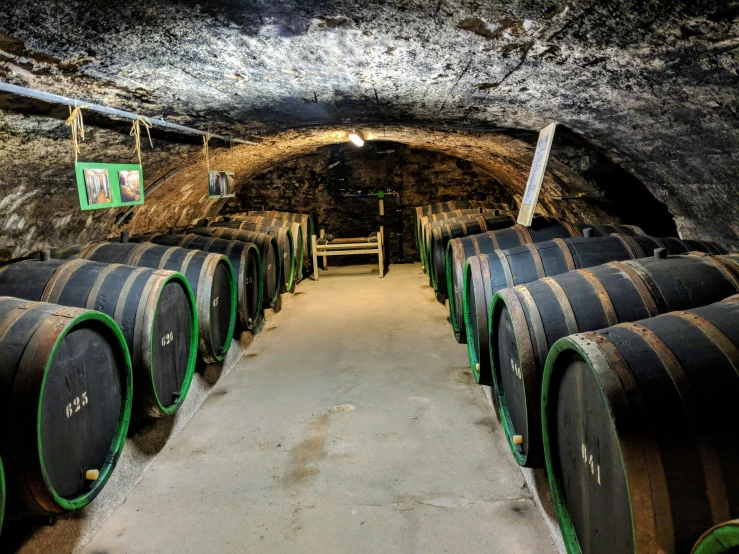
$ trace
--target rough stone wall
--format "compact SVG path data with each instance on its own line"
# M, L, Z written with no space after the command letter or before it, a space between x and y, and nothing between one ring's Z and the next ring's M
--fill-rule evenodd
M0 203L0 261L21 256L31 250L97 240L116 235L125 230L135 234L188 224L193 220L216 212L222 205L207 198L207 166L201 147L191 142L171 142L182 138L170 134L154 133L154 151L146 147L143 153L145 187L150 187L171 170L181 171L146 198L145 204L134 209L131 216L120 225L115 222L125 209L79 211L69 131L64 125L62 112L54 114L26 116L4 114L0 122ZM524 142L501 133L437 130L420 127L383 125L359 127L370 145L375 141L396 141L414 148L443 153L471 162L504 185L513 196L523 194L534 150ZM297 156L312 154L318 147L346 142L346 129L342 126L288 131L264 137L257 146L212 145L208 167L236 171L237 190L253 175ZM555 159L550 159L539 204L544 213L565 217L575 221L604 222L617 220L601 202L599 190L571 168ZM82 146L81 161L135 161L132 138L128 136L128 125L87 117L89 135ZM556 200L555 196L585 192L589 198L576 202Z
M513 0L508 2L373 0L272 1L214 0L209 2L150 0L143 4L129 1L38 0L0 2L0 80L56 92L232 134L252 134L311 125L349 126L380 123L535 130L555 119L599 148L609 159L646 184L650 193L666 205L682 235L739 244L739 105L738 101L739 15L735 0L653 1L626 0L618 2ZM23 104L3 95L8 110L23 113Z
M355 237L366 236L384 226L390 261L399 260L398 234L402 227L404 260L416 258L412 210L414 206L459 199L475 199L516 204L511 190L479 167L467 161L435 152L410 148L399 143L377 141L359 149L350 144L340 144L321 147L311 154L304 155L252 176L242 184L235 199L226 204L221 214L261 208L314 213L320 227L337 237ZM390 194L385 197L385 218L379 217L378 190L398 192L403 207L401 220L398 216L398 197Z

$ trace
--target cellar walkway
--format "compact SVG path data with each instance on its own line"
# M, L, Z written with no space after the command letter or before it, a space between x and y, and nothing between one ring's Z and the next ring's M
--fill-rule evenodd
M134 490L87 546L85 553L227 553L466 552L546 554L556 552L520 472L506 449L500 428L480 388L473 383L466 361L465 346L455 343L444 308L436 302L419 265L392 266L384 279L369 273L321 277L320 282L304 281L283 310L272 320L233 372L222 382L182 432L170 441ZM332 271L349 273L352 267Z

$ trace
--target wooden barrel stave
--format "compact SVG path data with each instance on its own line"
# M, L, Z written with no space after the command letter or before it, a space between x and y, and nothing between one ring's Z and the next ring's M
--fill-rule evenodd
M541 376L547 354L552 344L562 337L575 333L607 327L620 322L636 321L670 311L689 309L721 300L739 291L739 284L710 262L711 256L689 255L660 259L642 259L625 262L613 262L587 270L579 270L498 291L495 295L490 316L490 348L493 384L503 411L501 418L512 451L518 463L530 467L539 467L543 461L541 436L537 429ZM739 255L719 257L739 270ZM523 444L513 446L514 435L523 436ZM646 287L645 274L654 284L653 288ZM540 321L539 328L531 322Z
M739 408L735 400L739 392L739 296L716 304L563 338L554 345L545 369L542 400L547 464L555 503L569 551L602 552L689 552L706 528L736 516L739 508L739 444L726 438L734 435L739 421ZM584 445L593 462L594 474L616 478L597 482L583 471L584 464L561 463L579 453L566 445ZM647 477L636 474L639 460L653 461ZM576 492L570 483L585 482ZM619 523L618 533L613 533L613 520ZM593 389L590 394L577 394L585 388ZM618 390L628 387L628 396Z
M464 303L464 321L470 364L477 383L488 385L492 385L492 379L490 375L490 365L487 346L487 326L478 323L487 319L492 294L482 293L482 289L488 290L489 284L484 281L484 273L491 271L482 264L482 271L472 272L464 271L462 303ZM478 237L488 236L488 240L484 243L494 247L480 248L480 253L491 254L496 250L503 250L530 243L547 241L556 238L570 237L572 233L580 233L576 225L548 218L535 218L530 229L519 225L480 235ZM476 285L481 289L473 293L471 289ZM485 261L495 260L498 256L485 258ZM469 304L467 300L475 298L475 304ZM472 332L477 335L472 339Z
M66 306L97 310L110 316L121 328L133 363L134 377L133 414L138 418L167 416L175 412L186 398L194 372L197 352L197 317L194 297L187 281L182 275L175 272L132 267L127 265L98 263L82 259L71 260L25 261L7 266L0 273L0 294L36 301L47 301ZM163 337L172 333L171 337L162 345Z
M277 226L273 226L268 223L264 224L248 222L225 222L212 225L237 230L245 230L255 232L263 232L275 236L278 242L281 267L281 274L283 278L280 284L280 292L284 293L290 291L294 291L296 275L297 260L296 255L303 253L299 250L296 250L297 244L291 229L287 227Z
M79 254L75 247L58 253L59 257L67 258L69 254L90 260L106 263L121 263L134 266L175 271L185 276L195 296L199 327L198 332L200 358L207 363L221 361L229 350L235 327L237 311L236 281L232 265L226 256L175 247L168 247L147 243L121 243L98 243L87 246Z
M5 425L1 429L0 447L7 476L8 515L13 518L56 514L85 507L100 492L114 470L122 449L129 423L132 392L132 369L125 340L119 328L111 318L99 312L0 296L0 393L3 399ZM83 472L89 469L99 470L98 480L86 480Z
M150 242L164 246L176 246L188 249L223 255L229 258L234 269L237 285L239 321L242 329L253 330L262 318L262 302L263 286L261 281L263 277L261 255L258 247L255 243L222 239L191 234L150 234L131 237L129 242Z
M274 306L280 294L281 266L277 238L273 235L266 233L219 227L196 227L187 229L188 233L209 237L214 237L229 240L238 240L244 242L253 242L260 250L262 261L263 308L266 309Z
M432 224L431 228L432 236L428 264L431 269L432 285L440 301L445 300L448 294L447 289L446 274L447 270L446 263L447 245L453 239L495 230L502 229L515 224L515 219L510 214L488 213L451 219L443 222L439 225L440 231Z
M312 264L312 243L311 238L315 233L313 219L310 215L301 213L270 211L250 211L246 213L233 214L233 221L250 221L249 217L259 216L263 216L272 220L273 225L279 222L288 223L299 223L301 227L303 242L303 259L302 266L304 271L308 271ZM293 228L293 235L297 236L297 231ZM295 267L302 267L298 263Z
M684 241L669 238L663 239L646 236L611 235L607 236L560 238L535 244L530 244L503 250L498 257L489 255L486 259L491 266L490 271L495 274L499 265L509 266L508 273L511 277L504 286L509 287L533 281L543 277L561 274L574 269L590 267L611 261L649 256L656 248L666 248L670 254L681 254L691 248L706 249L719 252L724 250L715 245L698 241ZM471 353L471 364L479 364L484 373L481 377L475 374L481 384L492 384L489 367L481 358L476 347ZM477 278L470 281L463 281L463 287L483 286L477 273ZM482 309L489 313L489 304L464 308L469 310ZM457 297L450 300L450 311L458 300ZM487 252L487 248L478 248L482 252ZM481 336L479 340L484 344L485 338ZM500 285L494 284L496 292ZM456 322L454 315L451 324ZM493 235L492 239L499 240ZM486 332L480 328L479 332Z

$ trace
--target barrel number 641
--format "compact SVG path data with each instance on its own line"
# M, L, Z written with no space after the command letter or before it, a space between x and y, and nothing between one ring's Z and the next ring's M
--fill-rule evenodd
M520 379L522 380L522 369L520 365L516 363L515 359L511 359L511 368L516 376Z
M591 474L597 476L597 481L599 485L601 485L600 468L599 464L594 463L593 455L588 453L586 445L583 442L581 450L583 459L586 464L590 468Z
M80 411L81 409L89 404L89 400L86 391L79 396L74 398L72 402L68 403L65 408L65 413L67 418L69 418L75 413Z
M166 346L173 342L174 340L174 332L170 332L166 334L161 338L161 344L162 346Z

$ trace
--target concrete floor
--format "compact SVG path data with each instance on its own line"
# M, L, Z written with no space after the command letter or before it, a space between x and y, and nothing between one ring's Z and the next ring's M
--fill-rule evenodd
M548 553L556 551L517 466L507 450L501 430L480 387L475 385L469 371L464 346L455 343L444 308L436 302L418 264L392 267L384 279L349 268L335 269L318 282L304 281L287 307L272 321L231 375L225 378L184 430L167 445L124 504L120 506L83 551L89 553L130 553L359 552Z

